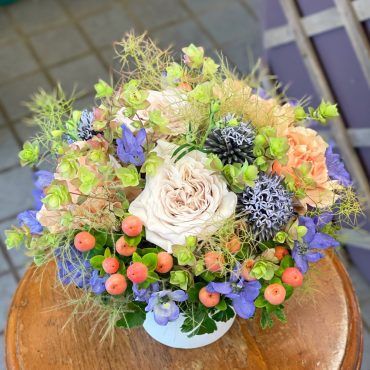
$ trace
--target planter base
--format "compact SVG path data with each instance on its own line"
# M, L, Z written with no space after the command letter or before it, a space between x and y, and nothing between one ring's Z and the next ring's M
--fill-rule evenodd
M167 346L175 348L189 349L203 347L216 341L226 334L231 327L235 320L235 316L226 322L217 322L217 329L214 333L199 335L189 338L186 333L181 333L181 327L185 318L181 313L177 320L170 322L165 326L161 326L156 323L152 312L149 312L143 325L146 332L155 340Z

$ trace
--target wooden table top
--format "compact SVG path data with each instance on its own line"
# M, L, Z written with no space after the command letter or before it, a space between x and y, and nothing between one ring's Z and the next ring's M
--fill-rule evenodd
M31 267L26 273L17 290L10 309L5 337L6 347L6 363L8 369L45 370L74 369L104 370L113 369L135 369L171 370L175 369L214 370L256 369L260 370L339 369L347 370L360 368L363 347L362 324L356 297L347 274L338 258L331 254L311 268L305 289L296 291L292 298L286 303L288 324L276 323L272 329L261 330L257 320L236 320L232 328L222 339L204 348L189 350L171 349L152 340L143 329L127 331L117 329L114 346L107 342L100 344L98 335L91 338L92 320L86 317L63 329L72 308L51 309L63 304L63 296L59 290L55 288L55 270L52 263L34 274L35 268Z

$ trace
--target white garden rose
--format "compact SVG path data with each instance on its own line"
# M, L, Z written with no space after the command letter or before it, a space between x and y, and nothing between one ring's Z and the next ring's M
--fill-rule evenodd
M216 172L205 168L206 155L198 151L191 152L175 163L171 156L177 146L162 140L158 140L155 152L165 160L158 168L154 176L147 175L145 189L130 205L129 212L142 220L145 226L147 240L157 245L171 253L173 244L184 244L187 236L216 232L222 221L230 217L235 211L237 199L236 194L227 190L227 184L223 176Z

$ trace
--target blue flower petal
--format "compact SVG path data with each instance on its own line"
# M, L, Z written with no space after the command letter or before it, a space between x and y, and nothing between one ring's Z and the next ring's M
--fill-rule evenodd
M182 290L175 290L177 291L173 291L168 294L168 297L174 301L182 302L188 299L188 294L186 293Z
M260 290L262 286L260 282L257 279L256 281L246 282L244 286L243 294L242 294L244 299L247 301L252 302L258 297Z
M316 249L326 249L330 247L335 247L339 246L339 242L328 234L322 233L318 232L320 233L316 233L314 237L310 243L310 247Z
M248 319L252 317L254 315L256 307L255 307L254 303L246 300L242 297L240 297L232 300L233 307L237 315L241 317L241 318Z
M207 291L211 293L216 292L217 292L221 294L228 294L232 293L232 287L230 283L231 282L212 282L207 285Z

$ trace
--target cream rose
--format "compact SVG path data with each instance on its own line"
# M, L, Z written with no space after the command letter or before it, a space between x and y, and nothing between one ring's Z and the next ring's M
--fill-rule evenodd
M206 155L198 151L194 151L188 154L176 163L171 159L171 155L177 146L159 139L155 150L159 156L165 159L162 165L157 169L157 173L153 176L147 176L144 190L130 205L129 212L142 220L146 230L146 239L171 253L173 244L184 244L186 236L204 233L214 233L218 228L217 224L231 216L235 211L237 196L232 192L228 191L225 179L219 174L205 168L204 163Z

